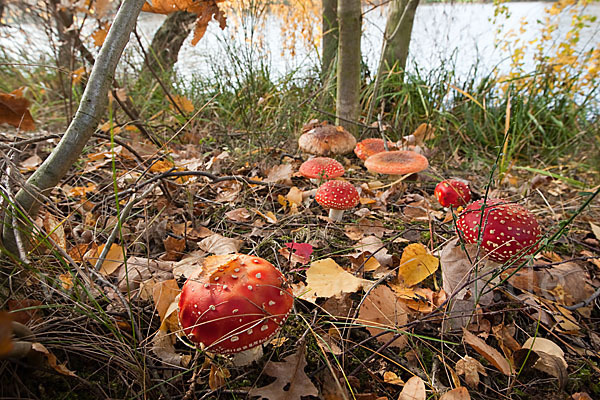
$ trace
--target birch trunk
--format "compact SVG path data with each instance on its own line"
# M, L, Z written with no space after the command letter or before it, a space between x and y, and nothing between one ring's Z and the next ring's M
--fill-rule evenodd
M339 36L338 58L337 69L337 95L336 106L337 124L342 126L355 135L358 130L356 125L350 122L358 120L359 110L360 73L361 53L360 49L361 39L361 0L341 0L338 2Z
M66 132L56 147L40 166L31 176L15 196L16 205L26 212L31 216L35 216L39 210L42 202L40 194L45 194L58 184L79 157L85 145L94 132L105 112L108 100L108 93L113 81L116 67L133 29L142 6L145 0L125 0L120 7L94 65L77 111ZM12 223L4 224L3 243L7 250L16 255L18 250L15 238Z

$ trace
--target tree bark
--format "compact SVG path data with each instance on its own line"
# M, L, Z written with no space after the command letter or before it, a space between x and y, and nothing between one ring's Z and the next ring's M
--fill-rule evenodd
M322 0L323 13L322 16L322 36L323 40L322 47L322 80L326 81L331 74L337 53L339 38L339 27L337 14L338 0Z
M193 23L196 19L196 14L180 11L168 15L168 16L153 37L152 42L148 50L142 73L148 68L156 72L160 71L164 72L171 71L174 65L177 61L179 52L185 40L189 35L193 27Z
M385 31L385 48L383 56L383 70L378 72L395 71L405 71L408 56L413 24L419 0L393 0L391 3Z
M32 175L18 192L15 197L16 205L31 216L35 216L39 210L42 202L40 195L48 192L60 181L79 157L85 145L94 132L106 108L108 100L108 93L113 81L116 67L129 38L145 0L125 0L120 7L94 65L77 111L66 132L58 144L40 166ZM3 240L6 249L16 255L18 250L14 235L12 223L4 223Z
M339 38L337 72L337 93L336 106L337 124L342 126L355 135L358 132L357 125L350 122L358 120L359 112L360 73L361 57L361 0L340 0L338 4L339 32Z

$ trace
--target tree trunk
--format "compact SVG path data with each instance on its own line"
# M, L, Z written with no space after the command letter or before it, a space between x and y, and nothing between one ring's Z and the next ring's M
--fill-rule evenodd
M45 194L56 186L79 157L83 148L94 132L106 110L108 98L108 92L113 82L115 70L145 0L124 0L119 9L94 65L77 111L62 139L40 166L31 176L15 196L15 204L32 217L36 215L43 201L40 194ZM5 221L3 233L3 243L7 250L14 254L18 254L18 248L14 234L14 221Z
M191 13L179 11L168 15L164 22L155 34L147 54L142 73L148 68L156 72L166 72L171 70L178 59L179 50L190 33L193 27L193 23L196 19L196 15Z
M337 124L342 126L353 134L357 134L357 125L350 123L358 120L359 112L360 73L361 57L361 0L342 0L338 2L339 36L338 58L337 69L337 95L336 106Z
M392 0L386 25L385 34L385 38L386 42L383 57L383 69L380 73L388 71L404 71L409 53L409 47L414 19L419 0Z
M323 55L322 56L322 78L324 82L330 77L337 53L339 38L339 28L337 14L338 0L322 0L323 11L322 18Z

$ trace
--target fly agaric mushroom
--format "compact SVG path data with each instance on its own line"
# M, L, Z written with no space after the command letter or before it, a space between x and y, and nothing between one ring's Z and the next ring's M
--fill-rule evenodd
M179 323L188 339L194 343L204 346L207 351L222 354L241 352L259 345L271 338L283 325L293 305L292 294L283 275L270 263L262 258L240 254L207 257L202 266L187 280L182 289L179 302Z
M371 156L365 160L365 166L369 171L383 174L394 175L403 175L415 173L425 170L429 165L426 157L413 151L403 150L396 150L398 151L381 152Z
M326 124L312 128L308 131L300 136L298 143L301 150L307 153L321 156L336 155L340 155L348 153L353 150L356 144L356 140L353 135L340 126L335 126Z
M329 218L338 223L342 218L344 211L357 205L359 201L359 194L355 187L347 181L334 180L326 182L318 188L315 198L318 204L329 209Z
M438 183L434 191L434 194L440 204L444 207L455 207L464 206L470 202L471 198L471 193L468 184L463 181L455 179L447 179Z
M354 147L354 152L358 158L364 161L369 157L375 154L386 151L383 139L379 138L369 138L357 143L355 149ZM389 152L397 149L396 144L390 141L387 141L388 148Z
M480 224L484 225L481 235L481 247L491 260L500 263L505 263L510 260L514 262L518 261L527 255L534 253L538 246L536 243L541 235L541 230L535 216L521 205L510 203L500 199L487 199L486 204L483 199L472 203L461 213L456 223L457 229L467 243L477 243L480 235ZM483 218L481 211L484 205Z
M306 161L300 166L299 171L301 175L311 180L311 182L316 183L320 180L330 180L342 176L345 171L343 165L334 159L327 157L316 157Z

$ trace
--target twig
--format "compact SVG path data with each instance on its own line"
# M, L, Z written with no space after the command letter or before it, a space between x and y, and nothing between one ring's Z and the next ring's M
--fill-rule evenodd
M585 307L592 303L594 300L600 296L600 287L598 287L594 293L589 297L583 301L580 302L569 306L562 306L566 309L570 311L573 311L583 307Z

